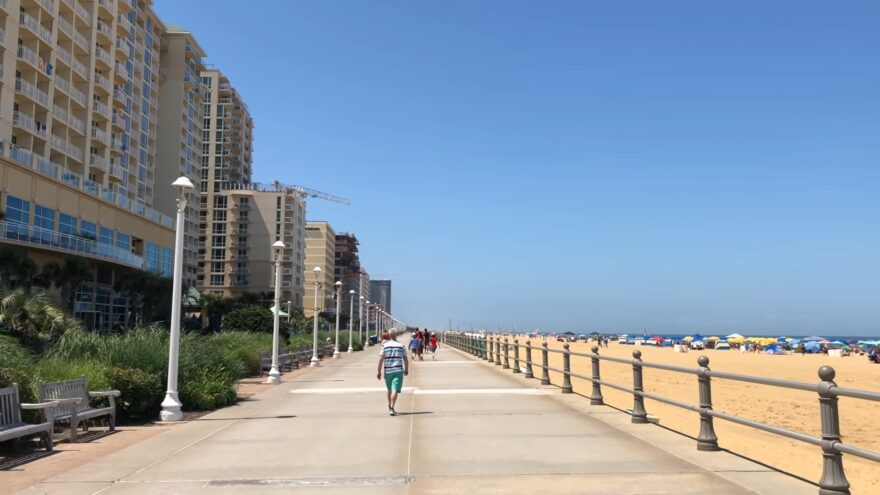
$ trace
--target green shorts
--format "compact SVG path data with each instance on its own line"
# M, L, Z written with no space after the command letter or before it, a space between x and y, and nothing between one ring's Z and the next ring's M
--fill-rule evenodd
M388 391L391 391L399 393L402 391L404 376L404 372L395 372L391 373L385 373L384 377L386 385Z

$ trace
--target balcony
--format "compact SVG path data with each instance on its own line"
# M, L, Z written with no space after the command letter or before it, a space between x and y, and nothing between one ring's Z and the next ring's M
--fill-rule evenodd
M95 46L95 54L97 59L105 63L108 68L113 67L114 63L113 59L109 52L98 46Z
M56 49L57 58L69 66L73 65L72 64L72 56L69 51L60 46L57 46Z
M21 44L18 45L17 56L20 58L28 62L35 68L42 73L42 69L40 69L39 55L31 49Z
M85 51L89 51L89 44L87 38L79 32L74 32L73 36L75 43Z
M54 14L54 0L38 0L38 3L44 8L46 12L50 14Z
M131 253L126 249L99 243L93 240L73 235L63 234L50 230L9 221L0 221L0 240L10 243L28 246L32 246L48 250L105 260L141 269L144 267L144 258Z
M88 70L85 64L84 64L75 58L71 62L71 66L83 79L88 79Z
M98 127L93 126L91 134L92 138L97 140L106 146L108 141L108 137L106 132Z
M124 65L117 60L114 65L114 70L115 74L121 77L126 81L130 80L131 77L129 73L126 69Z
M46 125L35 121L32 116L16 110L13 114L13 125L28 131L40 137L45 140L48 136Z
M110 112L109 108L106 104L102 102L97 100L93 100L93 106L92 104L93 111L98 113L106 118L109 116Z
M36 19L25 12L21 10L19 17L20 24L28 29L49 45L53 45L54 42L51 31L40 24Z
M15 89L17 93L27 96L47 109L49 108L48 98L48 94L31 83L18 77L15 82Z
M109 164L106 159L93 153L90 156L90 162L89 160L90 165L103 171L109 173L110 168Z
M84 153L82 149L68 142L66 151L68 155L74 158L78 161L83 162L84 158Z
M108 24L99 18L97 25L97 32L105 36L108 40L113 40L113 33L112 29L109 24Z
M92 21L90 13L85 8L81 6L77 0L72 0L73 5L75 13L78 15L85 21L87 25L91 25L91 21Z
M108 94L112 92L113 88L109 80L101 74L95 73L94 78L96 87L99 87L106 91Z
M84 122L80 119L72 115L70 115L68 119L68 124L73 128L77 130L80 134L84 134L85 130Z

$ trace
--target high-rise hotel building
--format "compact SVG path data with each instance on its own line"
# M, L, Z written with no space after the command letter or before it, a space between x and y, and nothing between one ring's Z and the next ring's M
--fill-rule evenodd
M183 280L185 287L193 287L197 285L199 239L198 232L201 190L198 186L201 179L202 134L203 126L202 116L205 92L200 75L203 67L202 58L206 55L191 32L168 23L162 37L160 60L159 105L159 135L157 156L160 166L156 174L157 184L169 184L179 177L187 176L196 187L185 213ZM156 208L168 215L176 215L176 191L170 188L161 188L156 191Z
M309 221L306 226L305 273L304 301L303 310L306 317L313 317L316 308L318 312L330 310L335 311L335 306L329 305L327 299L321 295L331 293L335 290L336 272L335 268L336 232L328 222L318 221ZM348 315L350 297L347 288L343 296L344 307L341 312ZM315 299L315 282L319 283L318 292L318 300ZM321 268L320 276L316 277L314 270L315 266Z
M204 288L217 287L210 282L218 280L217 264L211 246L214 242L212 236L217 235L224 222L220 220L225 213L221 207L227 199L219 199L222 191L232 185L246 188L251 184L252 164L253 120L244 101L223 73L215 69L205 69L200 74L205 93L202 115L201 160L201 175L198 183L201 205L199 222L198 285ZM230 250L226 256L237 255L238 250ZM246 229L247 225L238 225L240 231ZM240 218L249 217L245 212Z
M153 11L150 0L0 0L0 197L4 217L0 222L0 246L25 253L39 265L77 255L91 261L91 280L81 286L76 296L75 313L93 327L108 328L124 322L128 300L113 290L114 281L128 270L143 269L170 276L173 250L173 221L168 211L158 212L163 196L173 194L169 182L158 178L157 144L161 38L164 27Z

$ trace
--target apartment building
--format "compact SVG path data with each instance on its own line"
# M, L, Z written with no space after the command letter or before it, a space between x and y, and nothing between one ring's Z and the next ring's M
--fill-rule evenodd
M0 223L0 245L25 253L39 265L74 255L90 261L93 279L81 286L76 296L75 312L91 327L108 328L125 321L128 301L112 289L115 280L130 270L143 269L170 276L173 253L173 217L154 209L158 191L174 194L169 182L157 181L156 168L160 36L164 28L148 1L97 0L89 3L78 0L0 0L0 203L5 217Z
M342 315L348 315L348 294L350 290L355 290L357 299L362 295L369 300L369 276L361 265L358 252L359 243L356 236L351 233L340 233L336 235L335 268L335 279L343 282L343 291L346 295L343 301L345 307L342 311ZM357 313L357 305L358 299L355 304Z
M386 312L391 313L391 280L370 280L370 300L382 306L382 307Z
M158 184L169 184L181 176L186 176L195 184L201 184L201 144L203 123L202 116L205 92L199 75L204 68L202 61L205 54L190 31L178 26L167 24L162 34L160 58L159 108L158 115L159 125L156 179ZM194 287L197 283L199 239L198 232L201 190L197 189L185 212L183 281L185 287ZM156 189L155 200L156 208L170 216L176 215L176 191L164 187Z
M205 265L204 291L228 296L237 296L244 292L269 293L274 292L274 256L272 244L279 240L285 243L282 265L281 301L290 301L291 307L301 309L303 305L303 278L305 259L305 201L296 190L278 183L267 185L255 183L247 185L233 185L214 194L213 209L205 254L211 258Z
M320 221L309 221L306 225L305 273L306 281L303 309L306 316L310 317L314 315L314 308L335 310L335 306L329 308L326 297L319 300L316 306L314 286L316 278L313 271L315 267L320 267L322 271L318 281L324 287L324 294L334 291L335 277L335 254L336 248L335 243L336 235L334 230L328 222ZM345 307L344 314L348 314L348 294L346 290L343 299Z
M196 182L200 190L198 273L197 282L200 287L204 288L211 275L211 256L208 233L212 220L216 216L214 208L215 198L223 189L227 189L231 184L248 186L251 182L252 164L253 120L243 99L231 84L226 76L216 69L207 69L200 72L201 81L205 92L202 111L201 162L200 181Z

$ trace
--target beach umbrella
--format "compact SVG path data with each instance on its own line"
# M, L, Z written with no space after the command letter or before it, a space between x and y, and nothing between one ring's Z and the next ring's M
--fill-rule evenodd
M742 339L746 338L744 336L737 333L732 333L734 334L727 335L726 337L728 340L733 339Z
M688 342L695 340L693 339L695 338L690 336L686 336L681 340Z
M665 340L664 337L660 336L655 336L650 339L655 342L661 343Z
M697 333L692 336L693 340L697 341L701 341L705 339L704 338L701 334Z
M822 337L817 336L813 335L815 336L810 336L803 339L805 341L816 341L816 342L824 340L826 340Z
M706 340L720 340L720 337L716 336L711 336Z

